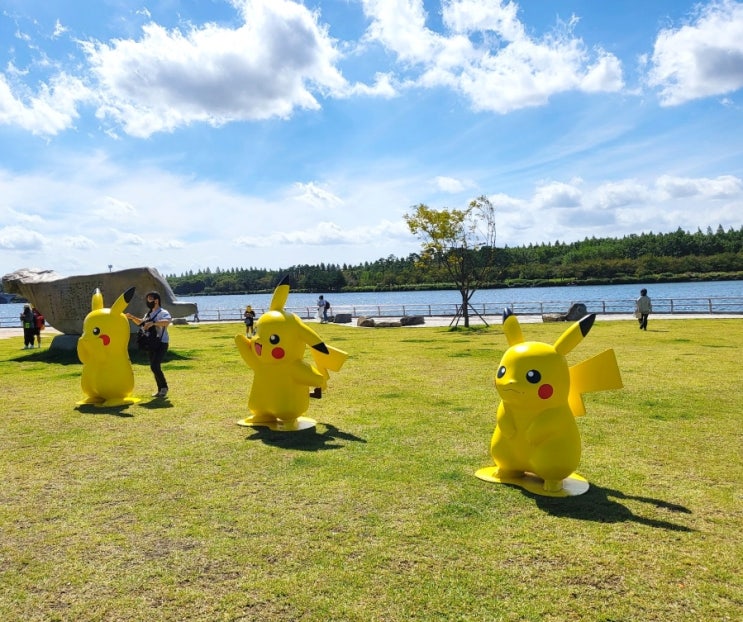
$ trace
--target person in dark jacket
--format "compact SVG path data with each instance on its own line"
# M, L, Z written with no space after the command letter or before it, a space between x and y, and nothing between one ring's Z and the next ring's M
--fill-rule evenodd
M25 304L22 312L20 316L21 325L23 329L24 341L24 349L32 348L34 347L35 327L34 316L30 304Z

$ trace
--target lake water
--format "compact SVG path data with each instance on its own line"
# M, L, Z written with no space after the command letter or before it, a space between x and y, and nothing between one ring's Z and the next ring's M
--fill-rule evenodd
M621 285L542 287L480 290L473 295L472 304L479 313L499 316L505 306L521 314L566 312L573 302L584 302L590 312L605 313L632 313L641 285ZM439 315L454 315L461 300L458 291L440 291L390 292L336 293L325 294L335 312L351 312L354 316ZM646 286L653 303L654 311L660 313L743 313L743 281L714 281L652 284ZM198 303L201 320L239 320L246 305L250 303L259 315L267 310L272 294L205 296L178 296L179 301ZM317 294L290 293L286 308L302 317L313 317L316 312ZM0 309L0 327L20 326L19 318L23 304L1 304Z

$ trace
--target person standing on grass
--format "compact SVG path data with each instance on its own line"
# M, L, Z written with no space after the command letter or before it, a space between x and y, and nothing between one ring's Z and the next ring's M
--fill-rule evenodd
M650 299L647 294L647 289L643 288L640 292L640 296L636 301L636 315L638 319L640 330L647 330L648 315L652 312L652 304Z
M148 351L150 368L156 380L157 390L153 397L165 398L168 392L168 385L161 368L162 361L169 346L169 340L168 327L172 321L171 314L161 306L161 298L159 293L155 291L146 293L146 304L149 310L143 318L138 318L130 313L126 313L126 317L145 330L149 329L154 327L158 338L156 343L152 344Z
M251 305L247 305L244 314L244 321L246 328L246 337L252 337L255 333L254 328L255 316L255 312Z
M34 344L35 331L34 324L34 316L30 304L25 304L22 312L20 316L21 325L23 329L24 341L24 349L33 348Z
M34 332L37 342L37 347L40 348L41 346L41 331L45 329L45 320L44 316L40 313L36 307L32 307L32 311L34 318Z

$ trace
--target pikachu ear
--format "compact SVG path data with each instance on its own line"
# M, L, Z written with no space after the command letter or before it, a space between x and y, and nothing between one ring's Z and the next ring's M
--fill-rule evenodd
M588 333L592 327L596 318L595 314L587 315L567 329L557 340L554 345L555 350L560 354L564 356L575 348L583 339Z
M123 294L119 296L111 308L111 312L114 314L124 313L123 312L126 308L128 304L132 299L135 291L135 287L130 287L132 288L127 289Z
M504 309L503 316L503 327L509 347L524 342L524 338L517 318L511 309Z
M283 311L288 297L290 287L288 283L288 276L284 276L275 289L272 298L269 309L273 311Z
M290 317L295 326L296 333L301 341L302 341L308 346L326 354L325 346L326 347L318 333L302 321L299 317L292 313Z
M95 311L103 308L104 305L103 296L99 288L96 288L92 296L91 305L91 311Z

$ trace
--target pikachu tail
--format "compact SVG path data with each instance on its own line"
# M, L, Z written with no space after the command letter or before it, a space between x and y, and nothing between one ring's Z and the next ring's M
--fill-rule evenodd
M623 388L623 383L621 377L614 350L609 349L570 368L570 390L568 401L574 416L582 416L586 413L582 395L585 393L619 389Z
M326 378L329 378L328 370L335 372L339 371L349 356L345 351L325 345L324 351L317 349L313 346L311 349L311 354L316 367Z

